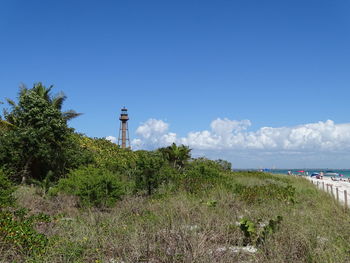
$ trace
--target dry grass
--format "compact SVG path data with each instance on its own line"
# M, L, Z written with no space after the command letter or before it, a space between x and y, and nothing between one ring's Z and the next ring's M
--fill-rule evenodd
M34 188L22 187L17 192L18 203L36 212L40 211L53 215L61 214L46 232L50 237L50 242L45 253L39 257L27 257L22 261L35 262L350 262L349 252L350 230L350 215L324 193L317 191L310 183L294 177L291 181L297 190L296 204L290 205L272 200L258 204L247 204L229 191L219 187L201 195L190 195L184 192L153 198L132 196L118 202L114 208L106 210L79 210L73 197L61 196L52 199L39 196ZM283 220L279 230L268 237L263 245L254 253L234 250L238 246L243 246L243 233L236 224L243 215L255 222L259 219L266 221L275 217L281 215ZM233 180L245 183L241 177L237 176ZM248 185L254 185L254 178L249 178ZM258 177L257 182L261 184L262 179Z

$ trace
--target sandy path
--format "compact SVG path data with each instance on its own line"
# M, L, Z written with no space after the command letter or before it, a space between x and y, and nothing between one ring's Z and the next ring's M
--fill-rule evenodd
M339 180L339 178L337 178L338 182L333 180L329 177L323 177L323 179L317 179L309 176L305 178L311 181L315 184L316 188L318 186L319 189L323 190L323 183L324 185L324 191L327 191L327 185L329 185L328 187L328 191L331 195L331 190L333 190L333 195L335 199L336 197L336 188L338 188L339 197L339 201L343 203L345 202L345 194L344 189L346 192L348 205L349 207L350 197L350 183L347 179ZM330 185L331 186L333 187L331 189Z

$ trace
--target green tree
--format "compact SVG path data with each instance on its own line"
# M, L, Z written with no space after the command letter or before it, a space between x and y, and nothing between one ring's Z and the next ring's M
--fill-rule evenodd
M135 169L136 163L137 154L129 149L122 149L117 145L105 139L99 138L91 138L84 136L80 136L79 141L80 145L84 148L90 151L93 155L94 162L95 166L105 168L111 171L116 173L127 174L132 174Z
M225 160L219 159L215 161L218 165L219 164L221 168L225 171L231 171L232 167L232 164L229 162Z
M162 183L164 178L161 177L160 170L164 164L164 160L159 152L152 152L141 150L136 152L138 156L136 162L137 172L136 170L135 186L136 190L146 190L148 195L151 195L156 188Z
M14 201L12 194L14 192L15 188L10 180L6 177L1 169L0 170L0 209L7 206L13 205Z
M112 172L104 168L98 168L91 166L86 166L70 171L66 178L61 178L58 182L57 186L51 190L51 195L58 191L59 191L78 196L80 199L80 204L83 206L93 206L100 207L111 206L124 195L129 187L129 183L122 181L122 177L118 174Z
M8 128L1 131L0 142L1 146L0 151L0 164L11 171L17 180L22 180L24 183L28 177L41 180L51 171L57 176L61 175L69 166L70 161L66 149L72 147L70 137L73 132L67 125L68 120L79 115L73 111L61 112L62 105L66 97L62 93L56 96L51 96L52 85L48 89L39 82L31 90L21 86L19 93L17 104L12 100L6 99L10 106L10 110L5 110L3 115L5 120L1 123Z
M190 155L191 150L189 147L184 145L178 146L174 143L172 145L167 147L158 149L162 154L165 159L170 163L173 168L180 170L185 167L186 164L191 157L191 153Z
M78 113L73 110L70 110L62 112L62 107L64 102L67 98L62 91L55 96L51 96L51 90L53 89L53 85L47 88L40 82L36 84L35 83L32 89L28 89L23 85L20 87L19 98L26 96L30 93L34 94L48 103L53 108L58 110L61 114L63 119L67 121L79 116L82 113ZM4 115L7 121L3 121L3 125L12 126L16 126L18 121L14 114L8 113L5 109ZM6 98L8 103L13 109L19 107L13 100Z
M180 182L185 190L192 193L196 193L210 189L219 184L222 178L221 174L222 170L219 164L214 161L202 157L195 159L189 163L183 171L183 174Z

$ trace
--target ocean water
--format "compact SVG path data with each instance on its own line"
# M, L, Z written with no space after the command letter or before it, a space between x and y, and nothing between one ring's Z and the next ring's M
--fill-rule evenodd
M302 174L297 171L303 171L308 173L308 175L310 175L314 172L320 173L321 172L331 171L343 175L343 177L350 178L350 169L320 169L314 168L316 169L266 169L265 172L268 172L278 174L288 174L288 171L290 171L294 174Z

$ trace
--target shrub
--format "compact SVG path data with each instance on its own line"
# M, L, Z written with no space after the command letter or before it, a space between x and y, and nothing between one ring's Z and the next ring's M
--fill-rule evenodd
M14 249L18 253L31 255L43 252L48 240L44 234L38 233L35 229L35 225L40 223L49 222L51 220L49 216L43 214L39 214L30 216L27 215L27 211L24 209L20 209L13 212L9 211L0 211L0 238L1 250L5 250Z
M147 191L147 194L150 195L154 192L154 189L158 188L161 183L165 180L161 173L161 168L165 165L164 160L159 152L137 151L137 155L138 157L136 161L137 167L136 165L135 190L138 191ZM162 172L166 172L164 168Z
M225 171L231 171L232 169L232 164L229 162L225 160L219 159L215 161L216 163L220 165L221 169Z
M127 149L122 149L117 145L105 139L97 138L90 138L79 134L78 140L81 147L91 153L92 161L93 164L98 167L105 168L111 171L111 172L122 173L122 174L130 172L135 167L136 157L136 153Z
M263 185L245 186L237 183L236 187L235 192L239 195L241 199L248 203L258 203L268 201L276 200L288 203L295 203L295 188L290 185L285 186L273 183Z
M246 178L250 178L257 179L265 181L268 180L276 182L285 183L291 183L291 178L286 176L262 172L254 171L235 171L237 172L233 172L233 175L240 177Z
M242 231L244 235L243 245L245 246L250 244L258 246L264 244L265 241L268 236L276 232L278 229L282 221L282 217L277 215L276 219L271 219L267 222L269 223L264 223L263 224L262 219L258 219L257 223L254 222L246 218L242 218L239 223L240 224L240 228Z
M14 201L12 194L14 192L15 188L11 181L7 178L2 171L1 169L0 172L0 209L4 207L6 207L12 205Z
M73 111L63 112L61 110L62 105L66 97L61 94L54 97L50 95L51 87L47 88L38 82L32 89L22 88L20 90L17 105L13 100L8 100L11 107L9 111L4 110L4 117L11 128L4 132L0 137L0 165L4 165L7 169L11 170L16 177L17 181L25 182L29 177L38 180L42 180L50 170L58 177L65 173L67 169L71 168L70 164L71 156L65 150L74 148L69 137L72 133L72 129L68 128L67 121L75 116L80 115Z
M221 172L220 174L221 169L219 165L213 161L203 158L199 158L190 163L187 168L182 175L180 183L181 183L185 190L191 193L195 193L199 191L207 190L213 187L218 184L221 180Z
M78 196L80 199L80 204L83 206L97 206L95 207L111 206L125 194L127 189L127 184L121 180L121 176L113 173L108 170L101 168L97 168L90 166L74 170L69 173L67 178L60 179L56 188L51 191L52 194L57 191L61 191L69 194Z

